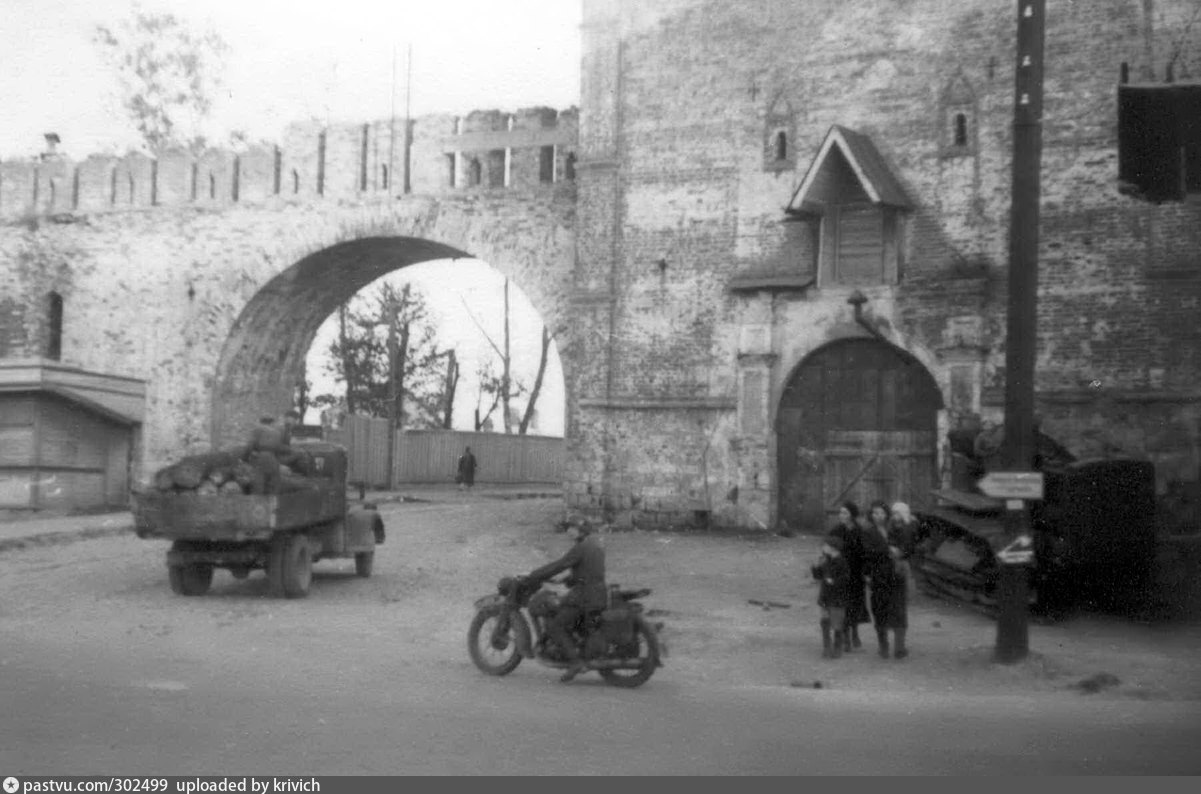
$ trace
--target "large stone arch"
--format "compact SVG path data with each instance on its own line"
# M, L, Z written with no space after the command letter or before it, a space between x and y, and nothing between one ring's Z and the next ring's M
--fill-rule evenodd
M550 327L559 328L566 316L565 299L575 245L568 213L549 212L544 226L505 224L504 218L481 213L476 205L460 208L440 201L421 212L350 219L325 237L306 235L276 261L258 267L260 283L237 311L214 364L211 382L210 438L214 447L236 442L260 414L280 412L291 403L291 391L316 332L328 315L362 288L381 276L420 262L439 260L480 259L502 273L524 292Z
M376 278L415 263L439 259L467 258L468 253L448 245L410 237L369 237L338 243L306 256L263 286L249 301L233 325L218 360L212 389L212 437L215 447L235 442L262 412L274 413L291 402L292 384L297 382L303 362L318 328L331 312Z
M134 457L134 478L144 482L152 471L182 456L223 444L246 417L283 411L291 400L287 389L318 326L337 303L376 277L414 263L449 257L471 257L487 263L523 292L551 329L562 330L568 317L575 249L573 191L500 191L443 198L418 197L362 203L282 202L212 211L200 207L158 212L100 214L44 236L72 263L49 287L67 296L63 355L76 367L140 379L146 382L143 430ZM17 272L17 286L32 295L40 292ZM574 365L568 354L562 356L565 377ZM572 330L566 329L559 344L561 352Z

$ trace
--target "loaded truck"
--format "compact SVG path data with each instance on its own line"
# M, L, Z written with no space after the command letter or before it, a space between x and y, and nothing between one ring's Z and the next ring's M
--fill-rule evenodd
M137 491L132 496L135 531L139 538L172 540L166 559L170 588L179 595L198 596L209 591L215 568L228 569L236 579L244 579L254 570L265 570L272 595L290 598L305 597L311 584L313 562L323 559L354 557L356 575L368 578L372 572L375 547L385 539L384 523L372 504L349 504L346 493L348 460L345 448L322 440L296 439L292 446L306 458L306 476L274 493L245 493L239 488L180 489L158 487Z

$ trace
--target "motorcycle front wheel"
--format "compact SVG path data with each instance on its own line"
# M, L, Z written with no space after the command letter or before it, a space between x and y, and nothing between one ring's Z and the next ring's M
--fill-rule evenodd
M624 688L632 688L640 686L652 676L659 662L659 646L655 631L641 618L637 618L635 622L634 633L637 652L636 656L624 657L625 661L637 661L638 665L636 669L619 669L601 668L598 672L607 683Z
M477 612L471 622L468 632L468 650L473 663L484 673L495 676L502 676L511 673L520 663L522 658L518 650L516 633L511 620L506 632L501 633L497 632L502 614L499 609L485 609Z

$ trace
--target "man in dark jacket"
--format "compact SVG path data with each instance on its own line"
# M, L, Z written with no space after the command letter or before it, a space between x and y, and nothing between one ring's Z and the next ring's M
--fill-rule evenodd
M571 664L560 680L568 683L587 668L570 634L571 628L588 613L605 609L608 605L608 594L605 579L605 555L603 547L587 525L569 527L566 533L576 541L570 550L559 559L533 571L526 577L532 586L568 569L572 570L566 582L570 588L558 608L547 624L547 633L563 650Z
M478 464L476 457L472 453L470 446L466 446L464 454L458 459L457 470L457 481L459 485L459 490L463 490L464 488L471 489L474 483L475 474Z

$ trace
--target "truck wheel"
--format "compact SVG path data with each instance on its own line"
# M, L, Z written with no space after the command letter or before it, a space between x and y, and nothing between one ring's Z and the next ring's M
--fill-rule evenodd
M312 551L308 538L304 534L296 533L290 535L284 545L282 565L282 593L289 598L297 598L307 596L312 574Z
M208 565L196 564L177 566L168 566L169 580L172 591L177 594L188 596L199 596L204 594L209 590L213 576L213 567Z
M360 552L355 554L355 567L356 573L359 577L368 578L372 574L373 564L374 552Z

